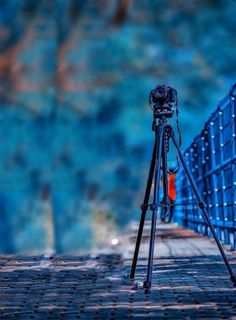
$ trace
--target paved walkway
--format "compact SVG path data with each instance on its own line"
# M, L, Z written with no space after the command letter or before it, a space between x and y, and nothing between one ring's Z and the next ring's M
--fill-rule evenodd
M124 256L117 253L94 255L80 257L76 256L0 256L0 319L121 319L236 319L236 289L233 288L217 250L213 242L188 230L177 228L173 225L159 225L157 233L155 262L153 276L153 285L151 293L145 294L140 286L136 291L130 286L128 278L137 228L136 223L122 236L120 249ZM148 236L149 229L147 226L141 249L140 258L137 271L137 281L141 283L144 277L147 260ZM236 271L236 255L231 260Z

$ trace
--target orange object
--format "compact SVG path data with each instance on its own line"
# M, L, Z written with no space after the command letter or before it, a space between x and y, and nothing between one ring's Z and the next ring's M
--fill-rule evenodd
M175 180L176 179L175 174L170 174L172 175L168 175L168 194L169 198L173 201L176 199L176 195Z

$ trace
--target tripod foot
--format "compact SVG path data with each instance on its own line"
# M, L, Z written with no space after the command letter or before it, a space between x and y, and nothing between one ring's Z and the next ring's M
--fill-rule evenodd
M230 279L232 282L234 287L236 287L236 276L231 276Z
M151 283L146 281L145 280L143 284L144 294L148 294L151 293Z
M151 286L151 282L149 281L144 281L143 284L143 288L147 290L150 290Z
M136 283L134 279L130 279L129 285L130 284L132 290L138 290L138 285L137 281Z

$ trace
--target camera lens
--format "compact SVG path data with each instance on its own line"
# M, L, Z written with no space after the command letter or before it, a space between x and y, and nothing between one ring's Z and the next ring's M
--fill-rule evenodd
M153 93L154 100L159 101L157 100L161 100L161 101L165 99L167 96L167 88L163 85L159 85L161 86L157 86Z

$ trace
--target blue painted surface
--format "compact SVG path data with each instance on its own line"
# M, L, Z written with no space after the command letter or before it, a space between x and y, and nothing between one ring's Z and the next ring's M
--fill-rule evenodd
M218 236L223 243L231 245L232 248L236 249L236 103L235 92L236 85L233 85L228 94L219 104L216 110L211 115L200 134L196 136L190 146L184 152L187 163L196 181L205 202L211 221L217 232ZM206 224L200 210L195 206L189 205L185 207L181 206L177 208L175 213L177 222L202 234L211 236L209 229ZM194 202L195 198L182 169L178 175L177 184L177 191L180 201L190 202Z

